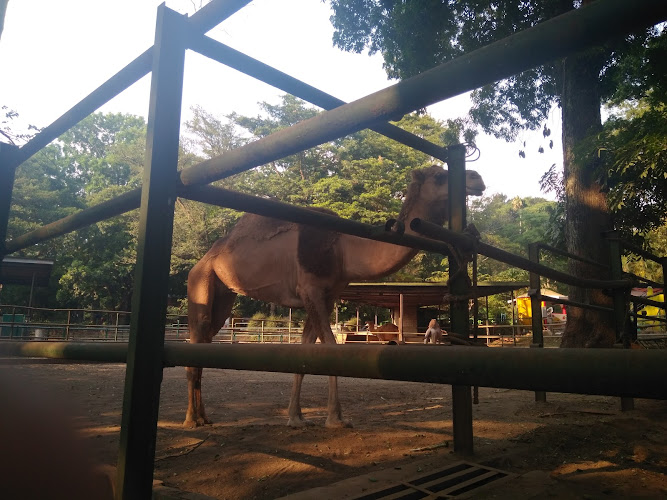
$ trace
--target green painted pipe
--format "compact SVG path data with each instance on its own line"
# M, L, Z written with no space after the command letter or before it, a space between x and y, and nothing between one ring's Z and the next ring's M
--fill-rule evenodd
M244 370L327 375L489 387L658 399L667 399L667 352L660 350L593 349L541 349L466 347L418 345L325 345L197 344L166 342L164 349L164 366L192 366ZM127 343L12 342L3 340L0 344L0 356L22 356L124 363Z

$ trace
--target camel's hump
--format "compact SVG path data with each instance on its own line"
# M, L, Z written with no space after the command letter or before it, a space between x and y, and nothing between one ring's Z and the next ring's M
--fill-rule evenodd
M237 241L243 240L266 241L270 240L280 234L290 231L297 231L297 224L272 218L249 213L245 213L238 221L226 239L228 244Z
M268 241L283 233L291 231L298 231L307 227L299 224L250 213L245 213L238 221L226 239L227 245L243 240L251 240L260 242L264 241ZM325 208L315 207L308 207L312 210L325 213L332 215L338 215L334 212Z

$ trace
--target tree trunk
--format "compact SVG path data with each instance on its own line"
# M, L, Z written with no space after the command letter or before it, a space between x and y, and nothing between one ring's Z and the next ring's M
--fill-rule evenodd
M598 48L587 53L568 57L562 63L562 79L561 104L563 112L563 126L564 174L566 205L566 222L565 233L567 250L571 253L608 265L609 261L608 246L602 236L603 231L612 229L612 220L607 205L606 195L601 189L591 158L596 157L588 151L575 150L582 140L601 129L599 86L599 74L603 58ZM561 347L609 347L616 341L612 314L578 308L569 306L568 311L568 321L562 340ZM600 290L588 290L570 286L569 299L575 301L611 307L613 301ZM594 266L571 260L569 266L570 273L578 277L602 279L609 279L609 272Z

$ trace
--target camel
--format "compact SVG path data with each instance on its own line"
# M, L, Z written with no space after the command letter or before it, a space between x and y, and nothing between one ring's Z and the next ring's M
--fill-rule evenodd
M379 340L385 342L392 341L396 341L398 338L399 327L391 323L387 323L378 327L374 322L368 321L366 323L369 332L375 333L378 339Z
M231 312L236 295L240 293L253 298L294 308L305 308L307 313L301 343L336 343L329 320L336 299L350 282L380 278L395 272L409 262L416 253L415 249L334 232L317 227L292 223L248 213L243 215L227 236L219 239L188 274L188 318L191 343L210 342ZM405 223L405 233L414 234L408 224L415 216L441 225L448 217L448 171L439 166L414 170L398 220ZM184 426L190 428L211 422L206 415L201 393L202 368L186 367L188 386L188 406ZM336 376L330 376L326 427L351 426L349 422L343 421ZM295 374L288 410L288 426L300 427L308 424L301 412L300 394L304 374ZM466 186L468 195L481 195L486 186L477 172L466 171Z

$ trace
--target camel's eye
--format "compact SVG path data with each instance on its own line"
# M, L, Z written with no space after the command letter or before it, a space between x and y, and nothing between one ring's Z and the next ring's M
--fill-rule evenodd
M443 172L435 175L435 181L437 185L442 185L446 183L447 183L448 178L447 174Z

